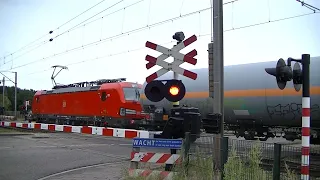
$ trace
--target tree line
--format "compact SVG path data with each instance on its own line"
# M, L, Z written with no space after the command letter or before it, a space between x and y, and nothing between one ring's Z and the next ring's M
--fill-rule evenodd
M0 105L5 108L5 111L14 111L15 93L15 87L13 86L5 86L4 101L4 105L3 102L3 86L0 86L1 87L0 92L1 93L0 98ZM20 108L23 108L25 104L25 101L29 101L31 106L33 97L36 92L35 90L31 89L25 89L17 88L17 109L18 111L22 109Z

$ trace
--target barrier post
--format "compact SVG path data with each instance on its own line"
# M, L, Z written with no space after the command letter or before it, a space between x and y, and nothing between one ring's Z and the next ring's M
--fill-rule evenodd
M131 161L130 164L130 168L133 169L138 169L139 162L137 162ZM133 147L132 150L133 153L140 152L140 147Z
M133 177L142 176L147 177L155 175L159 175L163 178L171 179L175 172L169 171L163 170L165 171L150 170L142 169L138 169L139 162L149 163L164 164L169 164L171 165L180 163L181 165L182 159L179 154L164 153L144 152L140 152L141 148L153 148L170 149L181 150L182 144L182 139L165 139L153 138L155 139L149 138L134 138L132 147L133 147L131 154L131 159L129 172L129 176Z

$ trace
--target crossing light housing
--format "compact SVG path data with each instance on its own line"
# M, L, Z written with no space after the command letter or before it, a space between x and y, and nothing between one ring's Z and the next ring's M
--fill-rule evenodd
M277 84L279 88L279 89L283 90L286 86L287 81L291 81L293 77L293 73L291 67L292 66L287 66L284 60L282 59L283 58L279 59L275 68L265 68L265 70L267 73L276 77Z
M171 102L177 102L181 100L185 96L186 90L184 85L181 80L172 79L170 80L156 80L152 81L146 85L145 90L145 94L148 100L152 101L153 102L158 102L164 99L164 98Z
M161 101L164 97L164 84L160 81L152 81L146 85L145 90L145 95L147 98L148 99L153 102L157 102Z
M183 32L181 30L180 32L176 32L172 37L174 39L178 41L178 42L182 42L185 38L185 36Z

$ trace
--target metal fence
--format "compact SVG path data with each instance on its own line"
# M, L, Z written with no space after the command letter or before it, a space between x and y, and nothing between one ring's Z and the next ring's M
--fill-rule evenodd
M14 116L15 115L14 111L4 111L4 115L7 116ZM17 111L17 118L20 119L24 119L24 114L21 113L23 112Z
M203 134L194 142L188 142L190 143L188 148L189 160L188 168L190 172L196 172L202 174L206 174L211 172L211 176L221 176L222 171L224 175L224 179L247 180L268 180L272 179L277 180L287 180L300 179L301 157L301 148L288 144L272 143L257 141L253 141L234 139L227 137L222 138L217 135L207 134ZM310 162L310 179L320 179L320 150L315 148L311 147ZM205 175L207 178L209 175Z

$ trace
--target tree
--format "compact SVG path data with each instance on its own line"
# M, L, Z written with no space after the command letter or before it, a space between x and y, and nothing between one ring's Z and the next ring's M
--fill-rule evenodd
M20 107L25 104L23 103L28 100L30 103L31 105L33 97L36 92L35 90L31 89L32 90L27 89L23 89L17 88L17 110L21 110L18 108ZM14 111L15 89L15 87L13 86L5 86L5 94L8 99L10 103L6 108L7 111ZM2 91L1 94L1 102L0 102L2 105ZM6 103L5 104L6 106Z
M11 102L7 96L4 96L4 106L3 103L3 97L1 93L0 100L0 106L5 108L5 110L7 110L11 108Z

